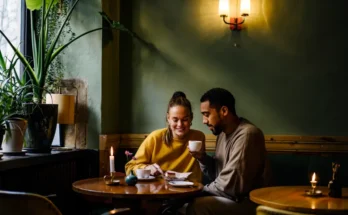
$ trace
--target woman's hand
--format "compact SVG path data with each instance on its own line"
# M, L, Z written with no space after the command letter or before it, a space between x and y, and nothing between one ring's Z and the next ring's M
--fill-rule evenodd
M156 164L149 165L144 168L146 169L150 169L151 171L151 173L150 174L154 176L162 175L163 173L162 169L159 167L159 165L155 163Z

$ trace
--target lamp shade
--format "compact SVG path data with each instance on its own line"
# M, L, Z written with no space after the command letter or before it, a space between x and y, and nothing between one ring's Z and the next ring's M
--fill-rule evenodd
M46 94L46 104L58 104L58 124L74 124L75 120L75 105L76 97L75 95L61 94Z
M250 0L241 0L240 7L240 12L242 16L249 16L250 12Z
M229 0L219 0L219 14L220 16L224 15L228 16L229 14Z

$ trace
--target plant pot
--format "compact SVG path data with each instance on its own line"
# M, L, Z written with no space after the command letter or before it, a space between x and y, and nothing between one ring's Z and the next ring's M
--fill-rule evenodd
M24 135L27 128L27 121L25 120L8 120L9 130L12 132L6 131L5 134L2 145L3 151L4 152L22 152L23 146Z
M2 145L3 137L5 133L5 127L1 126L0 127L0 150L2 150L1 145Z
M28 118L28 127L25 136L26 143L25 144L25 148L28 152L35 153L46 153L51 151L51 147L52 143L55 133L57 124L58 106L57 104L42 104L26 103L22 105L24 106L24 111Z

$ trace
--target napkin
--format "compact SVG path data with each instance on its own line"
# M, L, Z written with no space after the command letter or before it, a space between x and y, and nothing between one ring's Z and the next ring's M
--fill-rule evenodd
M166 174L165 173L165 178L168 180L184 180L188 178L188 176L193 172L182 172L184 173L168 170L170 171L165 172L167 173L168 172L175 173L175 177L177 178L173 179L170 179L166 177L168 175Z

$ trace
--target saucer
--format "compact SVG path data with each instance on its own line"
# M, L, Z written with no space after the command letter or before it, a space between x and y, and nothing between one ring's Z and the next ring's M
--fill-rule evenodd
M139 178L138 176L138 181L149 181L154 180L157 178L153 176L149 176L148 178Z
M6 152L2 151L1 153L4 155L13 156L24 156L26 154L26 150L23 150L19 152Z
M189 187L194 185L194 184L193 182L185 181L172 181L168 182L168 184L173 186L176 187Z
M108 186L112 185L116 185L120 184L120 180L113 180L112 182L110 181L104 181L106 185L110 185Z
M317 197L322 195L322 191L320 190L315 190L315 192L312 192L312 190L305 190L305 195L308 196Z
M52 147L52 151L70 151L74 150L74 148L62 147Z

